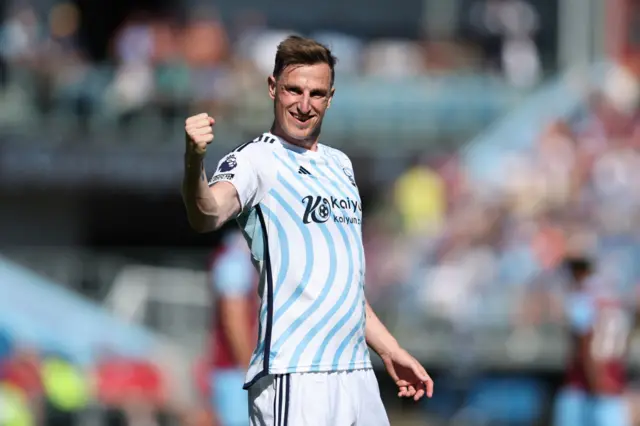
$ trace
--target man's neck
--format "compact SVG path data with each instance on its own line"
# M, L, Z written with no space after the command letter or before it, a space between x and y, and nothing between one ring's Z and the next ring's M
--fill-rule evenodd
M270 131L272 134L280 138L286 142L293 145L312 151L317 151L318 147L318 137L316 136L311 139L305 140L300 140L291 138L278 126L274 123Z

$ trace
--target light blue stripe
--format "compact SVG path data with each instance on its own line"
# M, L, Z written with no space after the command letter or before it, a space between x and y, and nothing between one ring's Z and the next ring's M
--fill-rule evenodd
M337 258L332 242L331 236L325 226L320 226L320 229L324 236L329 250L330 258L329 273L321 293L311 306L309 306L305 312L294 321L286 331L282 334L273 347L273 351L277 353L281 346L304 322L324 301L332 288L331 284L334 279L336 274ZM307 284L307 280L302 281L303 286L298 286L294 293L279 311L281 314L285 312L295 300L299 298ZM279 176L277 180L293 195L302 200L302 195L297 192L286 180ZM275 157L286 165L286 164L277 154Z
M272 213L269 209L263 206L262 209L269 213L269 217L270 217L277 230L278 234L279 248L281 260L277 278L275 282L274 295L274 300L282 287L282 286L288 271L290 259L290 255L289 240L283 225L278 219L276 215ZM296 216L291 216L291 212L287 211L294 221L298 220ZM276 192L272 190L270 193L273 197L277 196Z
M306 254L306 260L305 258L306 265L302 277L302 282L304 283L308 282L312 270L313 262L313 249L311 235L309 231L306 227L299 225L298 228L301 232L305 242ZM295 223L299 221L294 211L288 203L275 191L270 192L271 197L281 205L282 209L286 211ZM275 325L276 322L288 308L297 298L295 293L290 296L286 303L275 312L272 325ZM272 352L276 352L273 345L272 346ZM274 298L274 309L275 307L275 296ZM258 351L259 354L262 351Z
M313 246L311 234L306 226L305 226L298 217L294 223L296 223L303 236L305 243L306 258L305 261L305 269L301 278L301 282L294 292L283 305L279 307L274 316L274 323L283 315L296 300L304 289L309 280L313 265ZM272 195L273 198L280 203L284 210L295 219L296 216L295 212L291 207L275 190ZM278 175L278 180L290 190L290 185L279 176Z
M333 306L307 333L303 339L298 345L290 361L290 365L296 365L310 342L335 314L342 305L350 292L352 285L352 280L354 269L354 261L348 237L345 231L341 225L337 224L336 226L341 236L347 252L348 266L347 280L340 296ZM316 192L307 182L310 180L302 180L303 185L311 192ZM326 343L331 337L323 339L323 345L326 349ZM288 155L292 161L296 161L292 152ZM356 289L356 295L353 303L357 302L358 289ZM326 232L326 228L323 227L323 232ZM318 353L323 352L323 350L319 350Z
M356 289L356 293L354 298L348 310L340 319L331 329L324 338L322 343L319 347L313 359L313 363L315 364L320 362L327 348L329 342L336 334L339 330L343 328L345 324L353 315L358 305L358 301L362 298L359 297L360 293L360 289ZM335 311L339 308L337 303L333 310L332 308L332 313L335 314Z
M359 353L360 345L362 345L365 339L365 337L363 334L357 341L354 347L354 350L350 361L350 365L354 365L355 363L356 358L358 351Z
M365 342L364 347L364 355L362 361L363 362L369 361L370 363L370 358L369 349Z
M355 238L359 254L360 264L363 272L365 269L365 258L364 249L362 243L361 226L356 226ZM336 190L340 193L343 198L347 198L347 197L340 187L330 178L322 172L321 167L318 166L314 159L310 161L320 176L328 180ZM328 167L329 171L338 179L340 179L340 177L336 175L332 168ZM364 287L364 277L363 277L362 286ZM356 199L360 202L359 195ZM346 184L350 187L350 184Z
M334 325L320 347L313 360L320 360L324 354L327 345L331 337L335 336L337 333L354 313L357 307L357 301L360 300L364 305L364 281L361 281L356 298L345 315ZM321 176L327 179L341 195L344 198L348 198L342 190L335 182L322 172L321 168L317 164L315 160L311 160L316 172ZM356 232L355 236L360 258L361 264L364 270L365 257L360 233ZM331 167L328 167L329 171L340 181L341 177L337 175ZM347 187L353 188L350 183L346 182ZM361 324L364 324L364 317L360 319ZM344 344L343 340L340 346ZM355 227L358 229L361 227Z
M360 301L363 309L363 315L364 313L364 290L360 282L357 291L356 296L348 311L341 317L327 335L313 360L320 360L324 354L326 347L330 338L332 338L339 330L343 328L345 324L354 314L358 306L358 301ZM340 347L346 343L344 342L351 339L347 336L343 342L338 346ZM362 316L359 322L361 327L364 323L364 316Z
M350 341L357 332L361 329L362 325L359 323L351 330L347 336L340 345L337 350L334 357L332 365L336 366L339 365L339 361L342 355Z
M290 257L289 250L289 243L284 228L276 215L265 206L262 203L260 206L264 213L275 226L277 230L278 234L279 247L281 251L281 259L279 267L278 276L274 283L273 304L280 289L281 289L288 270ZM267 304L263 302L261 306L258 337L259 341L250 363L252 364L262 353L264 349L264 341L262 338L262 334L263 324L265 324L267 312ZM295 216L291 218L295 220Z

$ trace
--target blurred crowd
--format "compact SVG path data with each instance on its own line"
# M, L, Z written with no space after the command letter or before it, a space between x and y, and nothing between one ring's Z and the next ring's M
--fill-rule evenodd
M14 341L10 334L0 331L0 425L5 426L57 425L66 426L95 424L100 425L163 425L174 424L171 419L186 418L177 407L171 407L167 393L166 379L157 366L148 360L123 357L114 354L102 353L94 365L81 365L63 353L43 353L34 347L26 346L21 341Z
M184 20L174 14L133 11L119 26L110 41L106 58L99 60L89 55L80 37L82 15L74 3L61 2L45 12L23 1L10 3L0 36L1 92L0 119L7 125L28 117L30 112L43 113L52 121L71 117L85 127L92 125L92 120L110 117L124 124L152 113L159 117L162 124L170 123L173 118L182 118L189 107L233 120L249 118L253 112L268 104L268 97L263 96L265 76L272 71L275 48L281 39L296 29L270 27L261 11L248 11L224 22L214 8L203 6L190 11ZM337 31L317 31L309 35L330 46L339 59L338 75L373 76L394 79L461 70L488 71L503 75L513 86L530 87L540 80L542 72L541 60L534 39L540 26L540 18L529 3L519 0L502 1L476 1L464 20L471 36L466 38L457 37L454 30L448 37L425 37L421 39L391 38L368 39Z
M551 303L531 303L534 294L560 294L563 290L556 271L568 255L584 255L594 259L603 291L611 291L624 298L634 307L640 295L640 265L636 260L640 252L640 145L639 74L632 68L619 68L609 76L602 89L592 91L581 106L566 118L558 117L541 130L533 146L525 146L519 141L511 141L515 148L486 166L504 169L504 177L499 186L469 179L461 151L437 156L416 156L413 164L393 183L373 217L366 225L369 290L373 299L382 300L390 293L399 295L405 311L407 303L416 312L453 322L470 322L478 326L497 326L561 320L561 312L553 309Z
M640 253L640 114L638 74L628 70L609 87L594 91L574 114L549 122L533 145L504 154L506 177L498 187L470 179L463 151L415 152L403 173L382 192L364 223L368 299L385 320L396 311L419 328L424 319L466 327L505 328L563 322L561 310L552 301L562 290L558 269L566 255L581 254L595 258L601 289L618 293L635 309L640 295L640 264L634 261ZM226 122L249 128L264 111L270 114L270 101L265 92L265 76L271 73L276 45L295 30L270 27L265 16L256 10L237 17L232 25L225 24L214 8L196 8L185 18L139 11L130 14L112 37L106 61L90 57L80 42L81 13L73 3L59 2L45 14L23 1L7 9L0 33L0 126L33 122L33 113L46 122L72 120L87 132L101 120L113 120L126 129L132 122L145 124L152 114L163 130L171 131L176 120L182 121L186 110L207 111ZM178 417L190 424L208 424L207 413L187 419L167 401L167 379L151 361L104 355L94 366L79 366L61 354L43 354L14 342L4 334L0 339L0 426L47 425L99 424L173 425ZM456 71L495 72L515 87L531 88L541 80L544 66L534 40L543 20L529 3L520 0L474 1L464 19L475 42L463 42L455 37L366 39L347 33L320 30L309 35L330 46L339 59L337 75L380 77L385 81ZM192 377L206 401L208 372L203 369Z

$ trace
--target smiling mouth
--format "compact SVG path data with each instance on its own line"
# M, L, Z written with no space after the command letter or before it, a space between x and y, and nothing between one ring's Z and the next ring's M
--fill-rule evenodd
M311 120L312 116L305 116L294 113L289 111L289 114L297 121L301 123L305 123Z

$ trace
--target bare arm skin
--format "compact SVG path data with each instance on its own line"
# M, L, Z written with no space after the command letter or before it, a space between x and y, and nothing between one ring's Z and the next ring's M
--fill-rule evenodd
M220 182L210 187L207 181L207 177L203 162L208 144L214 139L213 131L214 119L204 113L188 118L185 123L186 141L185 165L182 186L182 195L190 225L195 231L203 233L219 229L223 224L241 211L241 207L237 192L234 186L228 182Z
M367 302L365 307L366 313L366 323L365 334L367 344L381 357L389 374L399 388L398 397L411 397L416 401L422 398L425 394L430 398L433 393L433 389L434 385L433 381L419 362L405 350L401 348L396 340L382 323Z
M249 318L251 318L249 304L244 297L224 297L220 302L222 328L230 344L233 354L238 361L244 368L248 368L254 345L254 338L249 331L252 329Z
M387 357L392 353L400 348L399 344L384 325L379 319L367 301L365 308L366 312L366 343L382 358Z

